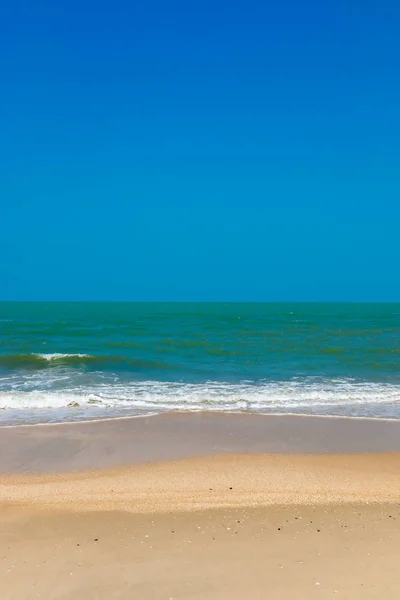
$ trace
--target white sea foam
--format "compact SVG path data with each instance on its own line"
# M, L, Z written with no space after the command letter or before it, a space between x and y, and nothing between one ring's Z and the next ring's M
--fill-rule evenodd
M263 413L290 413L385 417L400 418L400 385L346 380L319 381L310 379L297 381L253 383L249 382L237 383L209 382L198 384L163 382L102 383L58 389L33 389L29 387L0 392L0 417L3 422L8 420L8 413L31 420L34 415L28 413L34 409L47 412L43 420L56 420L61 413L64 418L84 418L94 412L100 416L113 416L128 414L163 412L173 410L200 411L241 411Z

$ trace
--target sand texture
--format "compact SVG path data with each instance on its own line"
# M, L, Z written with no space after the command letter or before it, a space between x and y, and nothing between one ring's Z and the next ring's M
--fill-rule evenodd
M400 423L386 421L226 415L174 415L145 419L132 419L84 424L6 428L0 431L0 600L179 600L251 600L255 599L288 600L398 600L400 596L400 458Z
M400 596L400 454L333 455L224 455L145 464L108 471L50 475L7 475L0 479L0 583L2 600L43 599L83 600L134 599L155 600L174 599L248 599L306 600L335 598L357 600L397 600Z

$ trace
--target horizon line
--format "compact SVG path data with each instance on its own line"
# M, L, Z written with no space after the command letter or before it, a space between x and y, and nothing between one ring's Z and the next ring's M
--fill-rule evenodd
M0 300L0 304L23 303L27 304L44 303L56 303L87 304L91 303L104 304L400 304L400 300Z

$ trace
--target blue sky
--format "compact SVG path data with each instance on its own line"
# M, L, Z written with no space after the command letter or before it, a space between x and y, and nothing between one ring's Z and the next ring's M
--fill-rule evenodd
M66 2L17 0L1 5L0 50L2 56L0 161L1 174L0 300L69 300L400 301L400 135L400 6L398 2L290 0L280 2L204 0L200 2L148 0L144 2L73 0Z

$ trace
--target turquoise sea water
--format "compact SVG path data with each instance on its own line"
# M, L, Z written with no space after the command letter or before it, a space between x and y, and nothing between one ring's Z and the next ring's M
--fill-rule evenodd
M400 418L400 304L221 304L49 303L0 303L0 420L1 424L28 423L149 414L173 410L211 410L389 417Z

